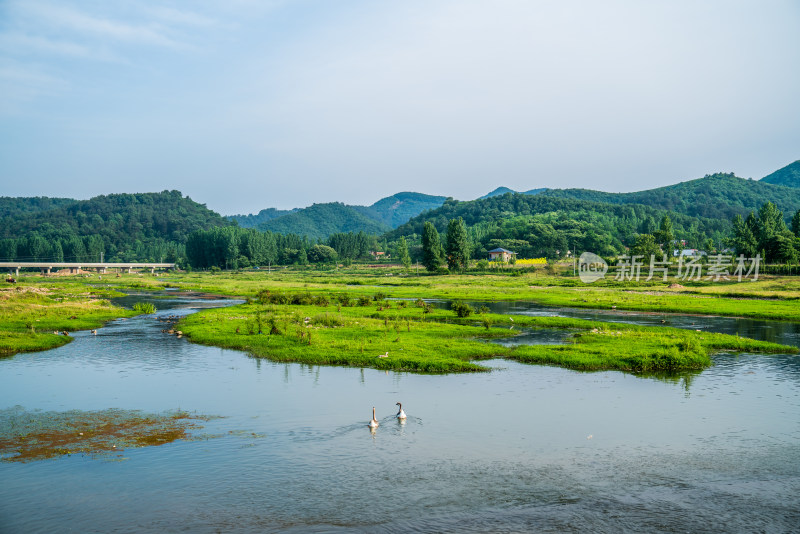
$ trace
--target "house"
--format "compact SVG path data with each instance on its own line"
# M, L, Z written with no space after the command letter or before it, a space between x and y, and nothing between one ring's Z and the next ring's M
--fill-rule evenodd
M496 261L509 262L517 253L501 248L496 248L488 252L490 261Z
M687 256L691 257L698 256L704 256L708 254L704 251L701 251L697 249L691 249L685 248L683 249L677 249L673 251L673 256L678 257L683 257Z

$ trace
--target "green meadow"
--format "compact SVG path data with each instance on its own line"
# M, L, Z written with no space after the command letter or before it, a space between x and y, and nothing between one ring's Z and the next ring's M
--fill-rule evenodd
M410 269L353 267L349 268L322 270L285 269L273 271L252 271L208 273L167 273L154 277L125 276L108 280L111 287L158 290L168 287L242 297L251 297L265 287L283 291L305 291L313 294L344 290L355 296L381 293L394 298L429 298L480 301L504 301L523 300L556 307L570 307L745 317L800 322L800 281L795 277L762 276L758 281L684 282L680 284L659 281L643 282L618 282L606 280L593 284L584 284L571 275L571 268L564 267L557 275L548 274L542 269L512 269L451 275L430 275Z
M263 291L257 301L229 308L209 310L186 317L177 327L194 342L245 351L254 356L280 362L295 362L313 365L338 365L413 372L438 373L486 371L480 360L492 358L506 358L528 363L555 365L586 371L612 369L637 373L702 369L712 364L710 353L723 352L797 353L797 348L733 336L662 327L646 327L555 317L510 316L473 312L463 318L453 311L437 309L422 301L387 301L380 296L355 298L349 294L290 293ZM571 331L565 344L506 347L487 341L518 334L522 329L559 328Z
M109 319L138 313L111 306L106 298L120 291L158 291L169 288L243 298L248 302L239 306L205 311L186 317L178 327L193 342L241 350L272 361L364 367L388 370L430 373L486 371L480 360L499 358L585 370L615 369L635 373L700 369L712 364L710 355L719 351L793 353L798 349L739 337L661 327L646 327L551 317L503 316L477 310L464 316L428 305L420 299L445 299L457 301L531 301L554 307L572 307L737 316L800 321L800 307L796 305L800 284L792 278L766 277L756 282L672 285L659 282L636 284L605 280L593 285L582 284L566 271L555 274L529 269L437 276L396 268L356 268L320 270L298 269L204 273L169 273L96 277L60 277L24 276L17 286L2 287L0 349L6 355L25 350L42 350L68 342L68 338L51 332L95 328ZM490 340L515 335L523 329L562 328L570 332L564 344L505 347Z
M96 328L108 321L116 318L131 316L137 313L112 305L105 297L115 294L107 291L97 290L75 282L60 282L45 286L41 284L8 286L0 288L0 357L12 355L19 352L41 351L57 347L69 342L71 338L63 333Z

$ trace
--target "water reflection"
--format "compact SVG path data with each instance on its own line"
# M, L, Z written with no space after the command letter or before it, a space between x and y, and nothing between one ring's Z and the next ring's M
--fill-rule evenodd
M619 372L584 373L501 360L482 362L496 369L491 373L428 376L339 367L314 367L252 359L239 352L197 345L161 332L163 325L153 318L140 317L110 323L95 337L80 333L71 344L45 353L23 354L0 362L0 406L58 411L118 408L159 412L176 408L225 416L209 422L204 430L220 438L131 451L125 461L112 463L74 457L28 465L0 463L0 531L15 532L92 531L293 532L363 531L367 532L622 531L754 531L789 532L796 529L800 504L800 381L797 356L719 355L706 371L644 380ZM187 313L192 304L178 297L174 303L159 301L159 314ZM376 406L380 425L374 434L365 432L371 406ZM399 398L411 409L405 425L393 417ZM566 313L562 310L534 310L521 306L506 313Z
M701 330L741 336L788 345L800 346L800 323L742 318L672 314L665 314L613 310L595 310L579 308L557 308L542 306L530 301L510 301L506 302L468 302L473 307L487 306L492 313L511 315L517 314L533 316L553 316L651 326L669 326L679 328ZM449 310L449 301L437 301L437 305Z

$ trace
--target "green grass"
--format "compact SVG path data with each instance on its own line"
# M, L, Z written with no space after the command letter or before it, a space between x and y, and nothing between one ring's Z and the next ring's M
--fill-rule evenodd
M489 358L506 358L528 363L555 365L581 370L618 370L636 373L701 369L712 364L710 354L721 351L743 352L796 353L796 348L734 336L661 327L645 327L567 318L515 316L512 324L506 315L482 313L459 319L454 312L437 309L426 311L423 307L395 302L362 300L363 306L341 295L273 294L263 304L255 302L229 308L209 310L184 318L178 327L194 342L245 351L254 356L280 362L295 362L313 365L335 365L427 373L445 373L489 370L475 362ZM559 328L579 331L565 345L536 345L509 348L485 342L489 339L515 335L522 328ZM295 304L272 304L268 300L299 302ZM338 300L350 305L335 304Z
M69 337L54 332L85 330L99 327L105 322L115 318L135 315L135 312L113 306L106 300L93 297L91 288L70 286L49 288L18 285L12 289L0 291L0 357L12 355L19 352L39 351L57 347L70 341Z
M161 274L157 277L128 275L107 281L112 287L156 290L171 287L233 296L252 297L265 288L275 291L303 291L312 294L325 294L344 290L354 298L382 293L395 298L434 298L479 301L504 300L527 300L550 306L647 311L746 317L788 321L800 321L800 281L792 277L763 277L758 281L715 283L705 281L688 283L682 288L671 288L665 283L653 281L649 283L615 282L609 279L589 286L572 277L546 275L538 272L512 276L505 273L478 273L444 276L426 275L418 276L400 269L374 269L353 268L334 271L295 270L287 269L274 272L242 272Z
M475 362L489 358L505 358L586 370L615 369L638 373L701 369L711 364L710 354L720 351L778 352L793 353L798 349L737 337L657 327L641 327L549 317L514 316L515 327L544 328L567 328L582 331L566 345L509 348L485 342L489 338L512 335L507 316L474 313L462 318L443 310L425 310L410 303L404 307L385 298L485 300L527 300L554 306L738 316L800 321L796 295L800 284L788 277L764 277L761 281L736 284L695 283L684 288L671 288L658 283L642 286L604 281L602 285L584 285L565 277L529 273L518 276L501 273L448 276L416 276L401 269L350 269L334 271L282 270L277 272L172 273L153 276L126 275L103 281L107 287L100 289L85 286L94 279L25 277L23 283L45 288L88 300L87 292L112 292L114 288L158 290L170 287L247 298L249 305L208 311L187 317L179 328L195 342L241 350L275 361L307 363L313 365L341 365L401 371L437 373L483 371L487 368ZM21 310L10 314L12 327L0 330L0 351L37 350L32 346L65 342L53 339L26 339L31 312L43 313L36 296L28 296ZM33 327L37 331L92 328L101 315L83 313L70 320L63 312L46 314ZM133 313L112 308L104 311L108 318ZM759 298L731 298L724 295L743 295ZM0 320L4 319L5 307L0 307Z

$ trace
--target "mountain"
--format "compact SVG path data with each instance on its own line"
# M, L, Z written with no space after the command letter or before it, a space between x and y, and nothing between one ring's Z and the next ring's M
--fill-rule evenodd
M508 193L517 193L517 192L507 187L501 186L483 196L479 197L479 200L482 199L490 198L495 196L499 196Z
M467 225L471 241L475 244L480 256L487 250L501 246L516 252L522 257L557 257L568 249L591 251L605 256L622 252L635 241L636 235L654 232L663 216L670 215L676 237L687 240L689 245L700 246L708 237L718 242L729 234L730 220L699 218L641 205L603 203L577 199L515 193L507 193L502 195L465 202L448 199L442 207L416 217L385 236L390 241L404 235L416 242L415 236L421 236L424 222L431 221L441 233L445 233L449 220L461 217Z
M239 215L239 214L225 217L230 220L234 220L243 228L255 228L264 223L273 219L298 211L297 209L289 210L279 210L275 208L262 209L258 214Z
M800 188L800 159L776 171L761 179L760 181L776 185L781 185L796 188Z
M257 229L283 234L295 234L319 240L325 239L334 233L349 232L363 232L369 234L381 234L391 229L390 226L365 213L356 207L336 202L334 203L314 204L310 206L268 221L259 225Z
M63 198L41 197L0 197L0 219L8 217L23 217L32 213L45 211L67 206L79 202L75 199Z
M765 203L769 201L777 205L788 221L800 207L800 190L790 187L740 178L731 173L719 173L680 183L674 185L631 193L612 193L583 189L550 189L540 194L550 197L568 198L615 204L640 204L660 209L664 209L691 216L725 220L729 221L737 214L745 216L751 211L757 211Z
M511 189L506 187L501 186L481 197L478 199L484 199L509 193L519 193ZM548 190L548 188L539 188L535 189L532 189L525 192L519 192L521 194L531 195L535 195L543 192Z
M429 210L438 208L444 204L446 197L440 196L435 196L412 192L403 192L381 199L370 206L363 212L370 213L374 217L392 228L395 228L423 212Z
M101 251L107 261L157 260L182 255L180 248L186 241L188 235L195 230L234 224L204 206L184 196L180 191L165 191L158 193L116 194L100 196L87 200L53 199L30 202L24 198L16 210L0 212L0 259L18 259L70 261L98 261ZM23 212L25 205L29 213Z
M445 201L447 197L435 196L411 192L402 192L382 199L369 206L348 205L341 203L324 203L286 212L273 209L263 210L256 216L232 216L242 227L253 227L278 233L304 235L316 239L325 239L335 233L360 232L377 235L397 227L422 212L440 207ZM253 226L250 224L263 214L270 218Z

